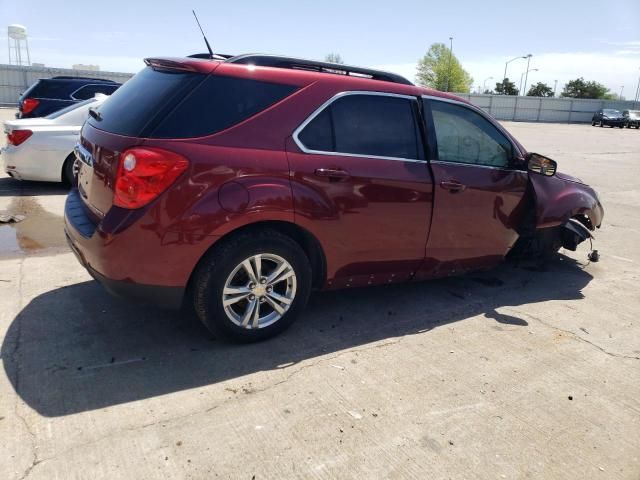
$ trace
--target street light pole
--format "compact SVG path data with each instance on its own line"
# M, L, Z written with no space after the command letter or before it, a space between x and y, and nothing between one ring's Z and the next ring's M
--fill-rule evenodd
M624 85L622 85L621 88L619 96L619 100L622 100L622 93L624 89Z
M521 76L520 87L522 90L522 85L524 75L525 77L525 72L528 76L528 72L531 71L540 71L537 69L528 69L527 71L522 73ZM525 89L526 87L526 81L525 83Z
M505 85L507 77L507 67L509 63L518 59L523 59L528 57L525 56L519 56L509 60L505 63L505 67L504 72L502 86L503 84L503 94L507 95L506 94L506 90Z
M450 51L448 69L447 79L446 88L446 92L449 92L450 81L451 73L452 52L452 43L453 37L449 37L450 43Z
M553 95L555 99L556 96L556 91L558 80L554 80L554 88Z
M482 92L483 94L486 90L486 84L487 80L489 80L495 78L491 76L487 78L486 78L483 83L483 92Z
M525 77L524 90L526 90L527 83L528 77L529 68L530 60L532 56L532 54L528 54L527 57L527 68ZM523 90L523 92L523 97L525 94Z

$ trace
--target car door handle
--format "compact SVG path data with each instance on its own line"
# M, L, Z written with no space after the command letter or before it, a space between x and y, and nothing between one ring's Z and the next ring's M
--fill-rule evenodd
M315 175L320 177L324 177L328 178L332 180L341 180L349 178L350 174L346 171L341 169L325 168L319 168L315 170Z
M441 187L453 193L460 192L464 191L466 189L466 185L463 184L459 182L452 180L448 180L450 181L441 181L440 184Z

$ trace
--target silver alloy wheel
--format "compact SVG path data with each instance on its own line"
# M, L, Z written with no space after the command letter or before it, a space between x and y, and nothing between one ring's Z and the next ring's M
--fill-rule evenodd
M222 304L228 318L235 324L243 328L250 329L264 328L276 322L287 312L295 298L297 286L296 274L290 263L278 255L264 253L249 257L236 266L227 279L224 286L222 296Z

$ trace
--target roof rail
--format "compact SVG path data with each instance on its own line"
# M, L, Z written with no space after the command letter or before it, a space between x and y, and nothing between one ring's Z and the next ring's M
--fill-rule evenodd
M116 83L118 83L114 81L109 79L97 78L90 77L74 76L56 76L48 78L51 79L55 79L86 80L101 82Z
M224 63L248 64L259 66L294 69L366 78L409 85L414 84L402 76L393 73L371 69L326 62L267 54L243 54L226 59Z

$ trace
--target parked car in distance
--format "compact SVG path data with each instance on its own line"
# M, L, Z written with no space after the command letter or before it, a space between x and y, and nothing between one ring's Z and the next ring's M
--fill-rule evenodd
M594 113L592 120L592 126L598 125L601 127L608 125L614 127L624 128L625 123L625 119L620 111L615 109L601 109Z
M70 185L73 178L73 167L75 160L74 147L78 140L81 128L88 116L90 108L96 109L109 97L98 93L94 98L73 104L44 118L22 119L4 122L4 130L7 137L7 144L0 152L0 157L3 161L5 173L16 179L55 182L64 182Z
M626 110L622 113L624 118L626 127L629 128L635 127L636 129L640 128L640 110Z
M603 209L595 191L576 178L556 172L556 161L528 152L491 116L457 96L420 87L393 73L294 58L249 54L223 60L146 58L147 67L126 83L84 125L76 152L80 162L76 186L69 193L65 208L65 230L70 246L83 266L110 291L174 307L191 306L207 328L240 341L260 340L284 330L302 310L312 288L344 288L423 280L496 265L514 250L524 255L555 253L562 247L573 250L602 224Z
M44 117L73 104L92 98L98 93L108 95L112 94L121 84L105 79L61 76L38 80L19 97L17 118L31 118Z

